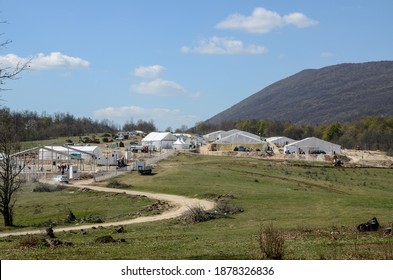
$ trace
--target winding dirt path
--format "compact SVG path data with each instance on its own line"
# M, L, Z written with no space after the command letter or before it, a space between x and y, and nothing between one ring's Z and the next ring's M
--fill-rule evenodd
M206 210L210 210L214 208L215 204L214 202L205 200L190 198L182 196L166 194L135 191L121 189L117 189L94 186L93 187L91 179L86 181L78 181L74 184L72 186L83 189L84 188L100 192L123 193L131 195L139 195L154 199L168 202L173 207L159 215L135 218L133 219L114 222L103 223L64 227L53 228L55 233L58 232L66 231L90 229L94 227L108 227L126 225L156 221L175 218L179 217L191 207L195 206L199 206ZM39 234L45 232L45 230L30 230L28 231L24 231L1 233L0 237L14 236L32 234Z

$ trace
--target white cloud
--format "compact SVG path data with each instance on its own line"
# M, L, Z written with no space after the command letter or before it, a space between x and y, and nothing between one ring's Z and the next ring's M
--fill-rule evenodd
M48 55L41 53L31 58L26 58L20 57L14 54L8 54L4 56L0 56L0 63L8 67L15 67L19 64L28 62L30 59L30 69L35 70L42 70L56 68L88 68L91 63L78 57L74 57L63 54L59 52L53 52Z
M201 120L197 116L191 115L186 114L179 109L157 108L144 108L136 106L130 105L131 106L113 107L109 107L97 110L93 114L95 118L110 119L124 119L122 120L136 119L153 120L162 130L169 126L174 127L179 127L183 124L190 126L195 124L196 122Z
M322 52L321 55L321 57L326 58L335 57L336 55L334 53L330 52Z
M134 70L134 75L139 77L148 78L156 78L166 69L162 66L158 65L153 65L151 66L141 66L135 69Z
M224 20L220 22L216 25L216 28L223 29L228 29L243 30L252 33L267 33L272 31L273 29L287 25L294 25L299 28L303 28L311 26L317 24L318 22L314 20L310 19L301 13L292 13L288 15L282 16L277 13L273 11L270 11L264 8L259 7L254 9L252 15L248 16L243 15L239 14L234 14L230 15Z
M187 46L183 46L180 50L184 53L190 53L195 52L193 53L210 54L228 54L232 55L239 54L264 54L267 50L265 47L252 44L247 46L246 47L242 41L214 36L208 40L204 39L198 42L197 46L191 47Z
M147 94L165 96L171 96L181 94L185 92L184 88L175 82L159 78L151 81L147 81L141 82L137 84L131 85L131 91L142 94Z
M314 20L308 18L304 15L300 13L292 13L283 17L283 21L287 24L291 24L294 25L299 28L304 28L318 24L318 22Z
M95 117L102 118L119 118L128 117L131 115L146 116L146 112L145 109L135 106L123 106L121 107L116 108L112 107L109 107L97 110L93 113Z

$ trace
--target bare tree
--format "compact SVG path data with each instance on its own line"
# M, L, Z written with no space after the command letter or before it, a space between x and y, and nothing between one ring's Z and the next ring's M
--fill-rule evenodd
M20 188L22 183L18 176L22 171L24 166L18 164L17 157L13 155L20 150L20 145L16 138L15 130L6 119L2 116L0 123L0 199L0 212L3 216L5 226L13 226L13 209L16 201L15 194Z
M17 137L16 128L11 125L11 120L6 116L2 114L0 117L0 212L4 218L4 226L13 226L13 208L15 204L15 193L21 188L21 182L18 177L18 176L23 169L22 166L17 166L17 158L13 154L20 150L20 145L16 138ZM4 66L0 64L0 91L4 90L3 86L6 80L15 79L17 75L29 66L30 60L26 62L21 62L14 66ZM8 40L0 44L0 50L12 42Z

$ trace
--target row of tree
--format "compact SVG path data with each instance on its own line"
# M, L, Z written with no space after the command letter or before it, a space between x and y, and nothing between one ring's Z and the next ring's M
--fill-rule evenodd
M140 130L146 132L156 131L157 129L153 121L147 121L139 120L135 122L131 120L121 127L117 125L112 121L106 119L99 121L84 117L82 118L78 118L68 113L56 113L52 115L47 114L44 112L40 114L28 110L21 112L14 112L7 108L4 107L0 109L0 122L5 123L10 123L17 133L18 135L19 141L27 141L42 140L66 136L80 136L95 133L114 133L120 130L127 131Z
M204 122L198 123L189 131L194 133L203 134L218 130L229 130L234 128L256 134L262 137L281 136L285 136L296 140L300 140L312 136L316 137L339 144L344 148L352 149L361 148L359 149L380 150L393 154L393 116L379 117L381 116L367 116L361 119L346 123L334 123L313 125L307 124L297 125L289 121L267 120L249 120L251 119L224 122L220 124L211 124Z

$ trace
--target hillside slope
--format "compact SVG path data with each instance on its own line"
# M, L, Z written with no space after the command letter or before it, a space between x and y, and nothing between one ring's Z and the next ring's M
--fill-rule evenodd
M349 121L368 115L375 116L393 115L393 61L383 61L379 62L373 62L350 64L342 64L330 66L315 70L314 69L304 70L294 75L279 81L265 88L206 121L213 124L220 123L224 121L244 119L255 119L288 120L298 124L309 123L321 123Z

